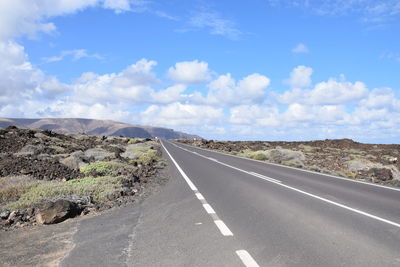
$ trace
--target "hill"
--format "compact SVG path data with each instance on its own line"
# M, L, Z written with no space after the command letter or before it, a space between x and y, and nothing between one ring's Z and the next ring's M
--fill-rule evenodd
M11 125L14 125L20 128L24 128L48 130L63 134L83 133L92 135L107 136L118 136L131 137L148 138L159 137L165 139L186 139L201 138L198 136L189 134L162 127L153 127L136 125L108 120L83 119L81 118L51 118L33 119L11 118L0 118L0 128L5 128Z

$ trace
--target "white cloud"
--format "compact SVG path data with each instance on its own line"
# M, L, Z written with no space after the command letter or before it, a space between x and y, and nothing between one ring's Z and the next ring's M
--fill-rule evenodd
M66 50L61 52L60 55L46 58L43 58L44 61L49 62L55 62L63 60L66 57L70 56L73 61L75 61L79 60L83 58L94 58L99 59L103 58L99 55L97 54L88 54L86 50L84 49L77 49L73 50Z
M153 92L151 86L158 83L155 74L151 71L153 66L157 64L155 61L149 61L146 59L142 59L137 62L129 66L119 73L115 73L100 75L92 73L85 73L78 79L76 83L72 85L74 93L73 100L85 103L95 103L99 102L116 103L120 102L133 104L146 103L153 101L149 97Z
M221 108L216 108L204 105L198 105L184 104L177 102L163 106L153 105L151 106L141 113L142 122L145 124L157 125L170 126L198 126L213 125L219 121L224 118L223 109Z
M217 79L212 81L209 85L209 89L207 98L207 102L211 104L224 106L227 105L236 105L258 103L263 102L265 95L265 89L269 86L270 82L269 78L263 75L256 73L247 76L241 80L237 83L231 76L231 74L227 73L229 74L219 76Z
M230 122L234 124L250 125L265 126L277 126L280 124L279 117L279 110L275 107L271 107L256 105L243 105L235 107L230 109Z
M224 36L230 39L235 40L239 39L241 35L241 31L237 29L235 23L232 21L221 17L217 12L213 11L202 11L194 14L190 19L189 24L197 28L201 29L205 28L208 29L211 34Z
M176 63L174 67L170 67L168 71L168 76L174 81L178 83L189 84L198 84L203 83L211 79L211 73L208 67L208 63L201 61L196 60L192 61L188 61L180 62Z
M308 48L305 44L301 43L297 44L292 50L293 53L309 53L309 49Z
M302 66L300 66L295 67L291 73L290 72L290 77L288 81L286 82L288 83L294 88L301 88L310 86L312 82L311 77L313 70L312 68L300 65Z
M360 101L360 106L366 107L369 108L385 108L392 109L400 111L400 100L396 98L395 94L391 88L375 88L368 94L367 98L364 99Z
M181 100L184 96L182 94L187 88L186 86L181 84L177 84L177 85L172 86L160 91L156 92L152 92L151 96L152 102L159 103L170 103Z
M379 23L390 20L400 15L400 5L398 0L349 0L326 0L322 1L318 0L299 0L295 1L289 0L269 0L270 5L274 6L281 5L296 8L302 8L310 11L318 15L340 16L352 14L360 16L364 22Z
M345 121L348 117L345 107L340 105L304 105L296 103L288 106L287 110L282 114L283 122L297 122L308 121L313 123L330 124L332 123L337 124L345 123Z
M277 96L279 102L286 104L296 103L328 105L343 104L350 102L356 101L361 99L367 95L368 90L363 82L357 82L353 83L345 81L338 81L332 78L325 82L321 82L315 85L313 89L308 90L295 88L282 94Z
M36 97L53 97L68 90L68 86L59 82L56 77L50 76L46 76L42 71L31 64L28 59L23 47L12 41L0 42L0 105L15 101L22 99L32 99Z

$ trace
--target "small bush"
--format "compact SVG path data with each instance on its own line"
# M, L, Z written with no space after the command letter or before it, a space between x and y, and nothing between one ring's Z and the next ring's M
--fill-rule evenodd
M321 168L317 167L319 166L311 165L313 166L309 166L308 169L308 170L316 172L322 172Z
M18 200L20 197L22 195L33 187L37 185L39 182L27 176L10 176L8 177L4 177L0 178L0 203L9 203L7 202Z
M145 153L143 153L139 156L138 161L144 164L146 164L157 160L158 159L157 152L156 150L150 149Z
M354 179L356 178L357 174L349 170L346 170L345 172L345 176L349 178Z
M266 155L264 153L258 152L253 154L249 157L256 160L266 160L268 159Z
M302 162L295 160L290 160L286 161L282 161L281 164L287 166L298 168L302 168L305 166L302 163Z
M142 139L140 138L131 138L128 142L129 146L131 144L136 144L142 142Z
M124 163L116 162L108 162L98 161L100 162L95 162L90 164L83 167L82 167L80 171L86 175L93 176L106 176L108 175L115 176L121 173L132 172L134 169L134 167Z
M95 202L100 202L106 200L107 196L122 189L121 181L122 177L88 177L80 179L76 179L65 182L47 182L35 185L30 188L16 201L9 204L8 207L13 210L20 209L32 206L44 200L53 198L59 196L70 196L74 195L83 196L91 196Z

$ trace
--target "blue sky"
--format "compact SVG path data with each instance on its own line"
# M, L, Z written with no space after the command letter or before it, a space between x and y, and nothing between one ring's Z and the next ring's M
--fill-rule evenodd
M400 143L400 39L399 35L400 1L342 0L311 1L257 0L251 1L217 1L69 0L5 0L0 3L0 79L0 117L83 117L115 120L138 124L164 126L214 139L263 140L306 140L332 138L351 138L362 142Z

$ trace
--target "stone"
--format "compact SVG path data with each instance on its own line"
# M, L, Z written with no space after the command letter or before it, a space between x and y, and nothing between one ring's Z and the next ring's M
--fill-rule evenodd
M52 224L61 222L69 218L76 216L79 212L77 206L74 202L69 201L67 200L61 199L54 202L47 202L39 211L36 215L36 221L40 224Z
M10 212L6 210L7 211L2 211L0 214L0 218L4 220L8 219L8 218L10 214Z
M12 211L9 215L8 218L8 220L14 220L17 216L18 215L16 211Z
M60 163L68 167L69 168L76 170L79 170L80 164L82 162L79 158L72 156L70 156L68 157L61 160L60 159Z
M392 171L390 169L382 168L371 168L370 171L371 175L382 181L386 181L394 179L393 178Z

